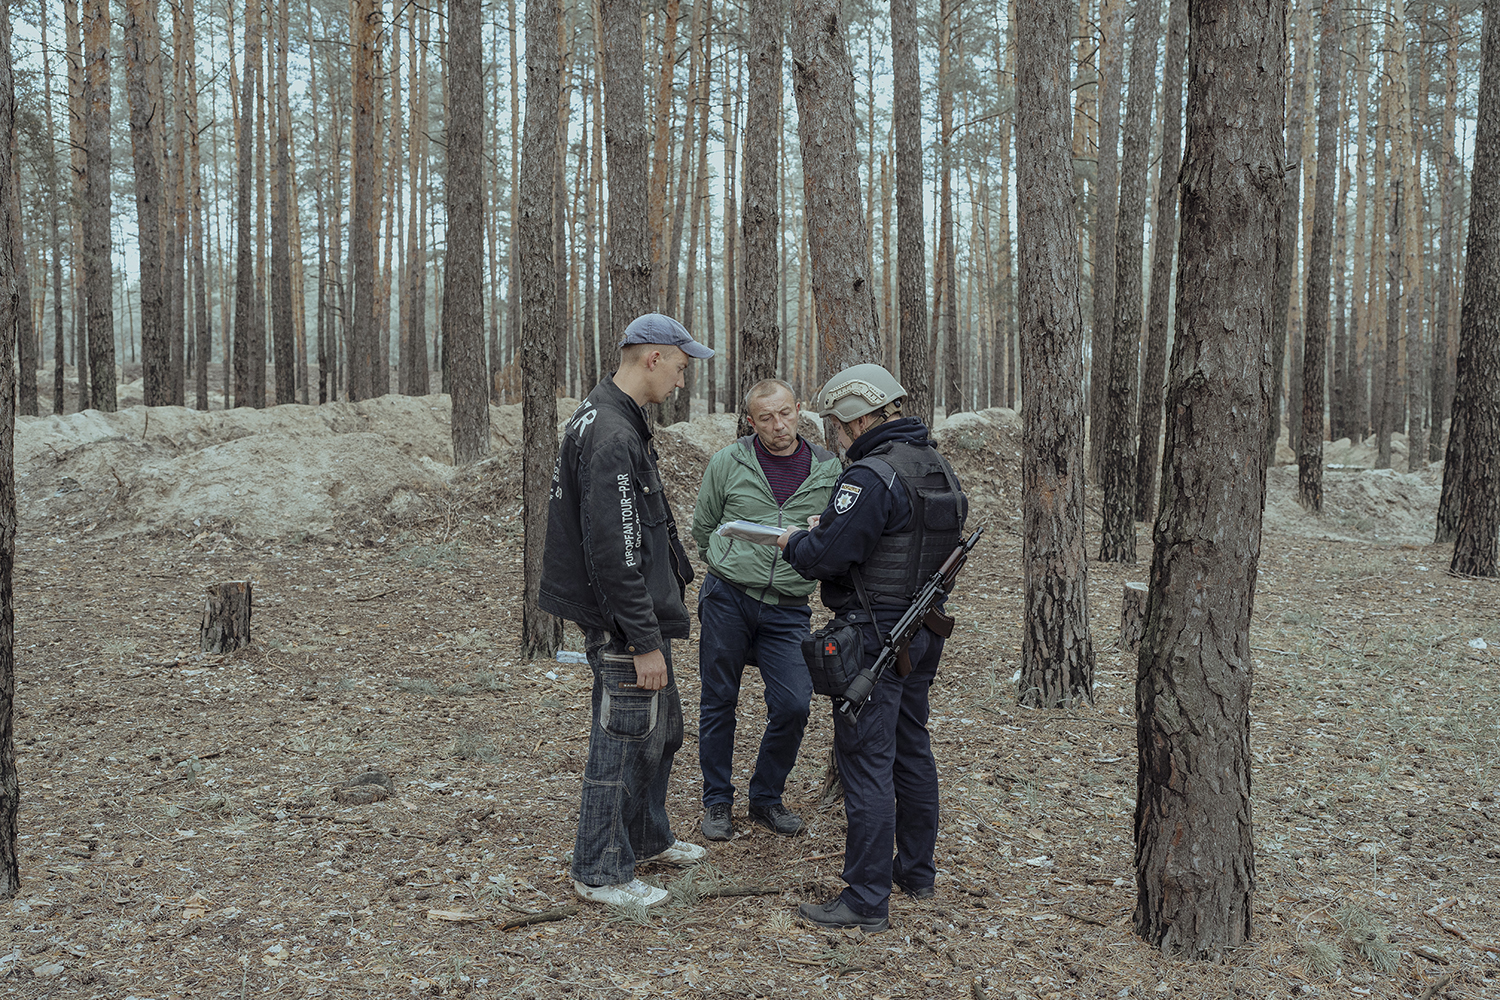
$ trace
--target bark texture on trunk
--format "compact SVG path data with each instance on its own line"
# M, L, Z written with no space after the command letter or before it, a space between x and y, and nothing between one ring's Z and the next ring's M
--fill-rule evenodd
M1168 326L1172 301L1172 263L1175 257L1178 228L1179 176L1181 164L1182 78L1186 57L1188 0L1170 0L1166 46L1166 64L1163 74L1163 136L1157 211L1152 240L1152 264L1145 361L1141 387L1140 430L1137 446L1135 507L1137 520L1150 521L1154 512L1162 416Z
M608 367L613 368L618 360L617 345L625 327L637 317L653 311L653 288L648 203L647 141L650 133L643 92L644 61L640 5L630 0L601 0L601 28L605 67L605 135L609 197L607 235L611 295Z
M263 335L261 319L255 308L254 257L255 244L252 237L254 180L253 153L255 132L254 97L255 68L260 59L261 37L258 2L247 0L244 45L244 71L236 145L238 160L238 179L236 197L236 276L234 302L233 359L234 403L236 407L253 405L253 342Z
M1310 53L1305 13L1297 37L1296 65L1293 70L1290 93L1286 98L1284 201L1285 209L1281 215L1276 267L1272 337L1272 397L1264 438L1265 464L1267 468L1275 465L1276 446L1280 435L1282 391L1288 332L1291 290L1295 282L1297 257L1297 224L1300 204L1305 101Z
M1182 236L1178 286L1196 292L1180 299L1166 412L1168 416L1161 510L1156 522L1146 631L1138 661L1137 704L1138 792L1135 816L1136 931L1168 955L1215 959L1250 936L1255 878L1249 735L1252 662L1249 630L1259 558L1265 475L1263 441L1272 388L1270 348L1277 238L1282 204L1285 0L1195 0L1190 6L1186 157L1182 174Z
M1307 278L1303 352L1301 432L1298 436L1298 499L1304 508L1320 513L1323 496L1322 488L1326 354L1329 335L1332 241L1336 191L1340 94L1342 82L1341 27L1342 7L1333 0L1323 0L1319 54L1319 71L1317 158L1318 168L1314 184L1314 209Z
M1097 475L1103 454L1106 401L1112 349L1117 209L1118 205L1120 109L1124 55L1125 0L1101 0L1098 84L1098 143L1094 189L1094 217L1090 250L1092 262L1091 356L1089 413L1090 469Z
M445 187L447 199L447 254L445 258L441 336L448 352L452 406L452 435L455 464L467 464L487 455L490 430L486 363L484 354L483 251L484 229L483 133L484 127L481 0L448 0L449 26L445 87L449 104L446 126L448 170ZM381 357L377 372L385 373L385 359Z
M87 0L83 7L82 20L85 65L83 94L84 106L85 192L82 225L84 291L87 304L87 347L89 374L89 406L108 413L117 409L113 308L110 175L111 165L110 121L110 17L108 0Z
M20 209L20 175L18 166L11 171L6 181L11 189L10 208L10 234L13 274L17 299L13 340L19 373L17 395L20 415L37 416L37 390L38 344L34 320L26 251Z
M288 43L287 0L281 0L273 34L276 70L273 92L276 109L275 164L274 169L275 185L272 194L270 264L272 342L274 361L275 402L281 404L295 402L296 377L290 213L295 210L292 200L290 149L290 119L287 72Z
M558 0L545 0L527 9L525 44L526 80L525 123L519 187L518 253L521 314L520 358L522 374L523 440L524 601L522 627L522 656L553 657L561 641L562 622L538 607L537 598L542 571L551 482L557 457L555 319L559 305L553 258L554 242L553 180L556 168L560 66L557 27L562 14ZM644 145L638 148L641 177L636 193L645 209ZM638 219L641 251L647 251L643 210ZM639 17L633 21L639 55ZM650 295L649 285L635 293Z
M47 174L49 241L52 255L51 268L53 295L54 341L53 413L61 415L65 404L63 383L65 348L64 303L68 293L63 282L62 259L62 246L59 223L59 202L58 171L55 153L49 151L45 156L44 162ZM55 135L52 102L51 59L43 58L45 123L48 135ZM45 5L40 14L40 38L42 49L48 51L48 12Z
M1500 21L1500 0L1484 0L1480 85L1471 194L1471 212L1460 324L1460 346L1454 407L1454 428L1459 427L1458 409L1463 407L1463 452L1472 459L1463 463L1458 488L1458 513L1451 572L1490 578L1497 575L1497 539L1500 535L1500 464L1493 459L1500 447Z
M376 390L377 343L376 318L376 228L378 224L376 161L377 122L375 70L377 38L382 5L374 0L354 0L351 9L353 39L352 88L353 124L352 162L353 184L353 205L349 223L349 260L353 307L347 335L347 391L350 402L369 398Z
M897 233L897 304L901 385L909 392L903 411L931 426L933 409L932 374L928 360L928 340L924 212L920 66L916 25L915 0L890 0L893 83L892 87Z
M1019 0L1017 7L1017 32L1029 42L1017 48L1017 184L1020 351L1024 385L1022 470L1024 505L1023 558L1025 597L1019 702L1052 708L1093 701L1094 654L1088 627L1087 576L1084 525L1084 439L1083 340L1077 224L1072 204L1072 157L1069 110L1068 40L1073 8L1066 0Z
M212 327L210 319L206 261L207 245L205 238L202 169L199 136L199 117L197 90L194 0L183 0L184 50L181 55L186 61L184 94L188 157L187 174L191 230L188 268L192 275L192 286L195 342L194 353L195 407L203 412L209 409L207 368L212 352Z
M0 368L0 898L13 898L19 890L20 878L17 825L19 786L13 731L15 687L13 572L17 520L14 470L15 380L9 360L15 347L14 337L19 305L9 229L11 214L9 202L13 198L11 148L15 135L15 97L12 71L10 10L8 4L0 6L0 177L5 179L0 189L0 263L0 356L8 360Z
M846 43L841 0L797 0L792 9L790 42L793 58L793 83L798 112L798 132L802 155L806 221L818 344L816 381L821 386L830 375L852 364L882 360L874 297L868 269L868 233L862 213L852 65Z
M1160 22L1160 0L1138 0L1135 11L1136 24L1131 47L1130 77L1121 162L1115 245L1100 250L1115 254L1111 344L1100 473L1103 487L1100 561L1135 563L1136 558L1135 509L1136 463L1134 412L1142 316L1143 229L1149 170L1148 149L1151 132L1152 105L1157 82L1155 60Z
M1448 5L1449 24L1444 57L1445 93L1441 141L1439 253L1435 277L1438 284L1433 330L1431 373L1431 427L1429 459L1435 462L1444 458L1444 424L1451 412L1450 345L1449 330L1455 281L1453 240L1456 205L1461 194L1456 189L1456 109L1458 82L1459 11L1456 0Z
M127 95L134 174L140 268L140 321L145 405L154 406L173 404L170 343L167 335L163 256L163 214L164 106L162 95L159 28L155 0L126 0L123 26Z
M744 288L739 339L740 383L729 391L730 406L742 407L748 388L763 379L776 377L781 332L776 320L777 293L779 288L778 249L781 223L777 197L780 118L783 73L782 14L781 0L751 0L749 15L749 72L743 156L743 198L742 213Z
M249 645L252 640L251 625L253 606L253 590L251 581L218 583L207 587L208 597L200 630L200 649L205 652L224 653Z

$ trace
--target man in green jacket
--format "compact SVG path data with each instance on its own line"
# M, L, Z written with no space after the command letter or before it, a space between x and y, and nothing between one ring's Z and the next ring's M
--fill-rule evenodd
M795 835L804 824L782 801L786 780L794 765L810 710L811 680L801 653L801 640L808 635L811 612L807 599L817 584L798 575L779 555L776 547L715 535L718 526L736 520L800 528L826 508L842 465L834 455L798 436L799 407L790 384L774 379L760 381L748 391L744 409L754 431L715 454L709 461L696 503L691 532L709 569L699 595L701 692L699 726L699 757L704 780L702 832L707 839L730 840L735 788L731 779L737 703L744 664L756 664L764 681L768 720L749 788L749 818L782 835Z

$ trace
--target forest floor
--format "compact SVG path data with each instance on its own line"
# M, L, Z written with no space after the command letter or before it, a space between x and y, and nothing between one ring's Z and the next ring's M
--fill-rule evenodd
M1439 475L1369 471L1367 450L1346 448L1326 477L1327 511L1314 518L1295 504L1295 468L1272 470L1252 638L1256 674L1251 738L1257 878L1252 940L1216 965L1167 960L1133 934L1134 669L1115 649L1123 582L1147 578L1150 526L1139 525L1139 564L1088 566L1097 703L1055 712L1017 708L1014 697L1021 605L1018 429L1009 410L951 420L940 436L975 502L971 526L988 528L950 605L960 619L932 695L943 810L935 900L892 899L892 931L870 936L814 930L793 917L799 901L824 899L841 888L843 809L817 802L832 733L825 700L817 704L787 798L809 829L791 840L751 826L737 803L739 834L690 871L648 866L641 875L674 890L669 905L645 915L585 904L565 919L502 931L505 921L574 903L567 867L588 733L589 671L581 664L519 660L520 490L515 407L494 410L496 457L461 473L444 469L445 397L245 414L140 409L18 421L17 469L21 516L15 570L21 895L0 905L0 993L7 997L602 997L727 995L845 997L1498 997L1500 982L1500 589L1445 574L1451 547L1429 545ZM659 432L663 469L679 523L687 522L704 460L733 430L722 415ZM205 585L234 578L254 581L254 645L231 655L196 653ZM668 807L680 837L700 841L695 640L675 646L688 739L676 762ZM765 716L753 670L742 693L735 775L743 788ZM339 783L377 768L395 779L390 799L356 807L333 800Z

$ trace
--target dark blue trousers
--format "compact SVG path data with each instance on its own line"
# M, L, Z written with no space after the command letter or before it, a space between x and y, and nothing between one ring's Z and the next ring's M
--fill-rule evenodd
M939 820L938 778L927 725L929 714L929 689L935 678L944 640L925 628L919 631L908 649L913 669L905 679L890 671L876 684L855 725L834 711L835 750L845 794L847 825L842 901L861 916L887 916L893 879L912 889L933 885L935 878L934 854ZM865 626L867 663L879 650L872 628Z
M736 711L745 663L756 664L764 679L767 721L749 788L749 804L760 807L781 803L787 777L795 764L809 714L812 691L810 675L801 653L801 640L809 634L810 607L806 604L786 606L764 604L708 573L701 587L698 608L701 626L699 652L701 687L699 722L699 758L704 781L703 804L733 803L732 762L736 728Z
M683 723L680 700L672 668L670 641L660 647L668 669L667 686L654 692L637 688L634 660L623 639L592 628L585 630L585 651L594 675L588 759L584 769L578 826L571 871L573 879L595 886L624 884L633 879L636 860L653 856L675 843L665 804L673 758L683 741Z

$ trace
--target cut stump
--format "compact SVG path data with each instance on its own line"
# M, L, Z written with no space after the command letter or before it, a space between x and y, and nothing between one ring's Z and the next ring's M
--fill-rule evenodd
M1126 582L1123 589L1119 646L1122 653L1137 653L1143 638L1146 620L1147 601L1149 593L1146 583Z
M229 652L247 646L251 640L250 624L252 607L252 589L250 581L221 583L209 586L207 590L209 596L201 630L201 649L206 652Z

